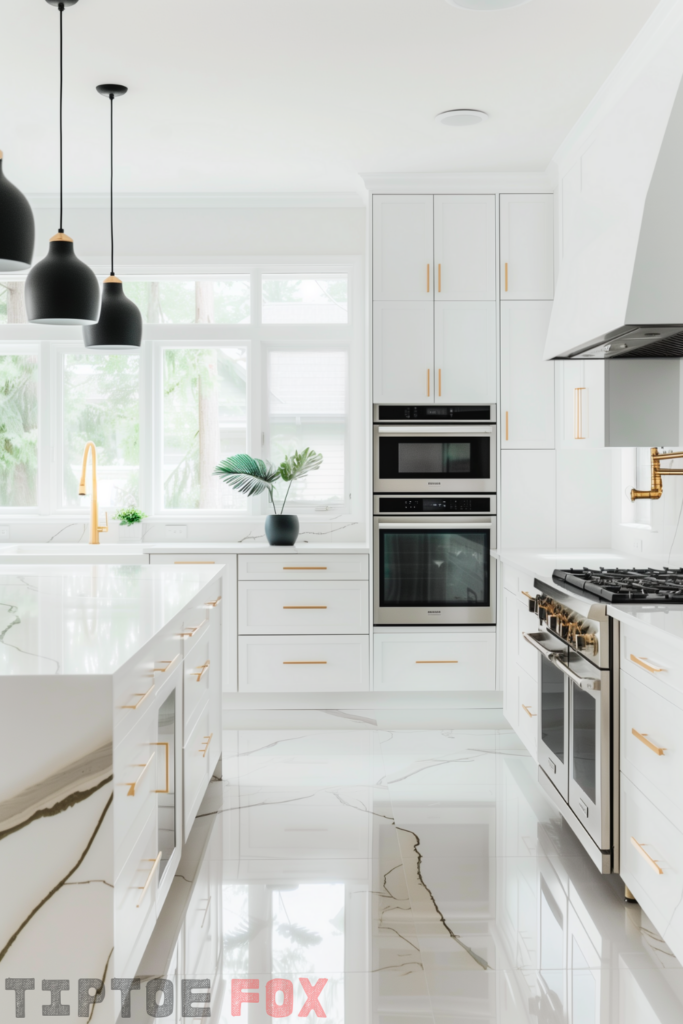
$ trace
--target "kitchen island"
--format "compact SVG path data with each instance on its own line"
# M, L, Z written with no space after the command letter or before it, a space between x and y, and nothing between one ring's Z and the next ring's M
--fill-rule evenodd
M0 572L0 952L3 977L35 980L36 996L26 996L26 1019L42 1019L42 1005L78 1002L78 979L133 978L168 893L198 809L221 755L221 657L222 571L220 566L99 565L4 566ZM115 1021L121 1009L112 992L93 1019ZM40 990L43 979L60 979L56 987Z

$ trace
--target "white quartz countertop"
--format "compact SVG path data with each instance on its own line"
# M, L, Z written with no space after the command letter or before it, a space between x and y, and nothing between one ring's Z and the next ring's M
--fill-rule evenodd
M0 544L0 566L4 564L64 562L67 558L73 564L103 563L116 564L142 564L148 561L148 555L179 554L223 555L228 554L307 554L318 555L341 554L370 554L368 544L343 542L335 543L312 543L302 542L292 546L271 546L264 542L197 542L185 541L174 543L151 542L131 543L102 543L98 545L90 545L86 543L55 543L30 543Z
M192 602L206 585L223 571L221 566L127 565L33 565L0 567L0 675L111 675L120 669Z
M576 594L551 577L554 569L583 568L661 568L668 564L665 560L649 557L643 558L607 549L594 550L586 549L541 549L537 550L517 549L502 549L493 553L501 562L511 565L535 578L569 594ZM676 644L683 649L683 605L675 606L663 605L655 606L606 604L609 616L623 623Z

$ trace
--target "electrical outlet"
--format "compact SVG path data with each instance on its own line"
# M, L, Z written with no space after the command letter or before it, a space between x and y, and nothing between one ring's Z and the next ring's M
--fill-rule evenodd
M165 538L168 540L187 540L187 524L172 525L168 524L165 527Z
M0 526L0 540L10 540L10 526Z

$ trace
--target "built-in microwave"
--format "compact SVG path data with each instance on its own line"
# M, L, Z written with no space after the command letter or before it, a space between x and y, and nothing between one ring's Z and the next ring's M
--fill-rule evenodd
M375 493L496 493L496 406L376 406L374 407L373 452Z

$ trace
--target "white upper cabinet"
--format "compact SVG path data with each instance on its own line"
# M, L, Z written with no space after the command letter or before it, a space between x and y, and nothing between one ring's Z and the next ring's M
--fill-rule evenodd
M434 200L434 246L435 300L495 300L495 195L435 195Z
M433 239L434 201L432 195L375 195L373 199L373 299L384 301L419 301L434 297Z
M501 304L501 444L504 449L553 449L555 445L554 402L555 363L543 360L543 352L552 306L551 302L520 302Z
M435 400L456 404L487 404L496 402L496 306L494 301L466 302L438 302L435 306Z
M501 299L506 300L552 300L554 293L554 198L552 194L506 194L500 196L500 249Z
M434 402L434 302L430 299L420 302L373 302L373 393L375 403L398 403L425 404Z

